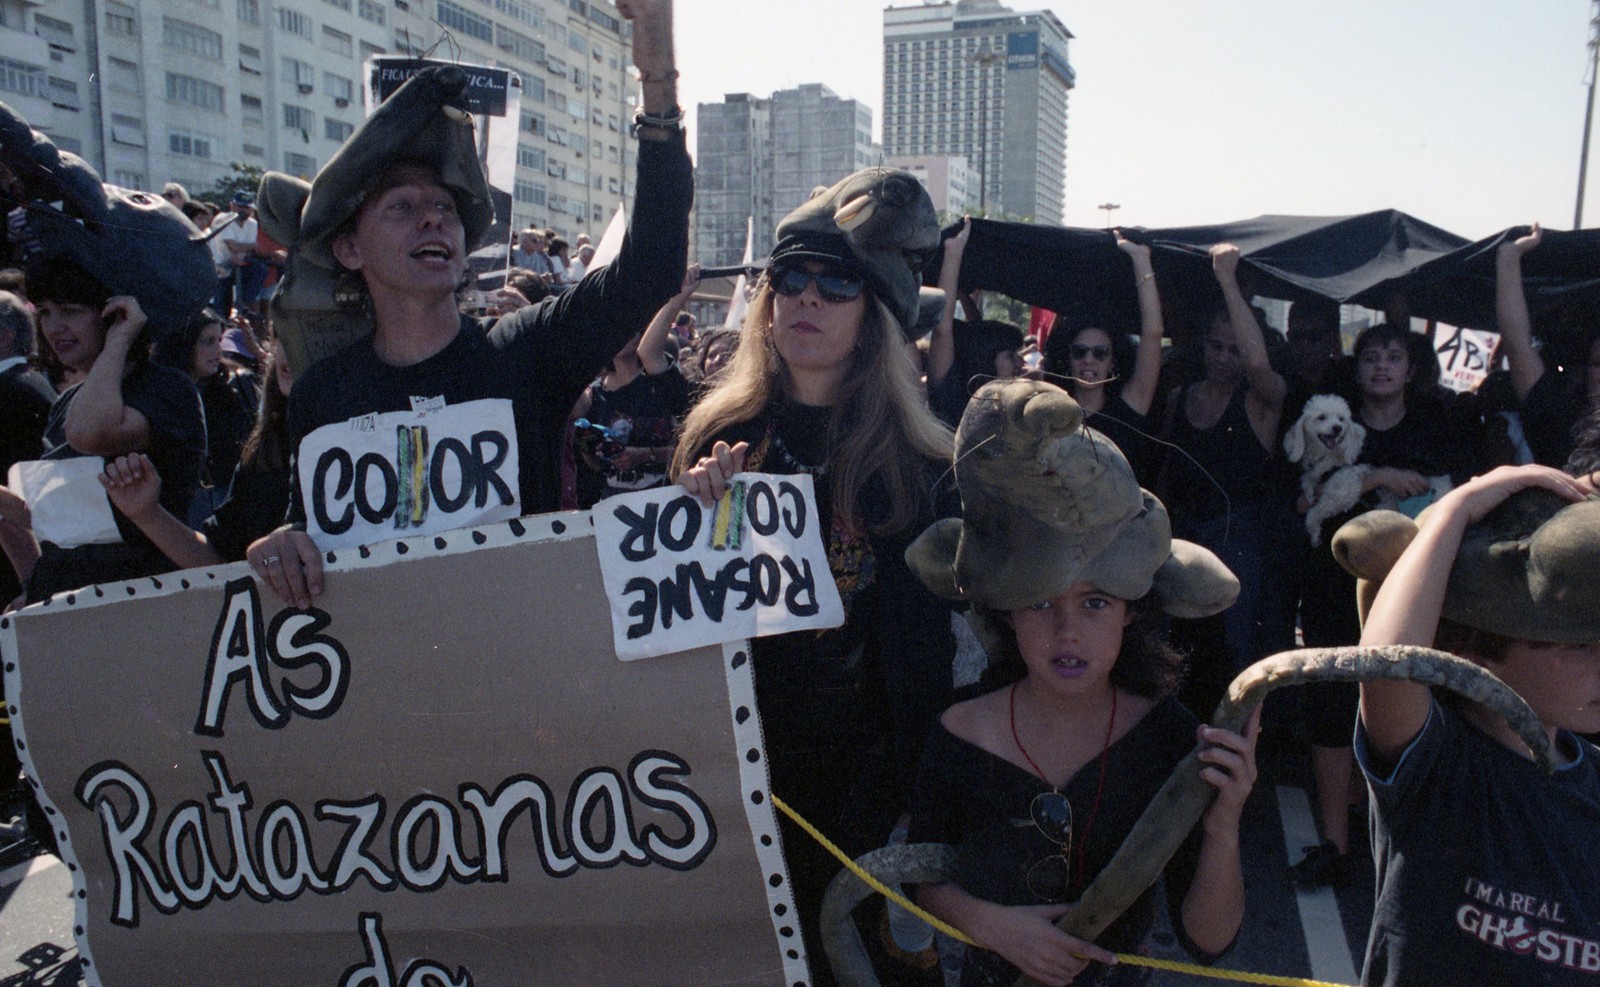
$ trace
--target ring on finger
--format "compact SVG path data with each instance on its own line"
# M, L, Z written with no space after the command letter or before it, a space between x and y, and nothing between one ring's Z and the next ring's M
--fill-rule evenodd
M263 567L278 563L281 561L279 555L273 555L263 558L262 563Z

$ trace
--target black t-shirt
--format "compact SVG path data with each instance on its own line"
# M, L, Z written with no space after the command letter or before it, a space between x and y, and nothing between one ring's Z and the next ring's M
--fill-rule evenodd
M221 486L231 482L243 445L254 426L260 403L260 384L257 376L245 371L231 372L226 369L197 384L204 409L207 429L207 455L204 482L209 486Z
M166 366L147 361L122 379L122 397L125 405L143 415L149 424L150 435L148 447L142 450L150 457L161 479L160 504L177 517L185 517L200 480L207 448L204 415L196 389L188 375ZM65 435L65 423L69 409L80 391L81 383L65 391L52 406L44 438L46 449L43 460L62 460L86 455L68 445ZM142 534L131 521L112 508L118 528L125 542L146 542Z
M1585 412L1586 382L1580 373L1563 373L1547 370L1535 383L1523 401L1521 411L1524 435L1536 462L1556 468L1564 468L1574 446L1573 429Z
M1365 729L1357 729L1356 752L1372 791L1377 890L1362 982L1396 987L1440 984L1591 985L1600 980L1600 856L1594 844L1600 829L1600 749L1561 730L1557 744L1576 759L1547 776L1530 760L1486 736L1449 705L1435 703L1427 724L1394 766L1379 765L1367 747Z
M442 351L419 363L396 367L379 360L370 336L313 365L297 380L289 400L290 435L295 448L313 430L368 414L411 410L414 400L442 399L447 406L500 398L511 401L518 465L518 506L522 515L558 509L560 446L571 408L596 373L680 287L687 253L687 214L693 196L690 167L681 134L665 142L640 141L637 202L619 256L566 291L484 325L463 315L458 335ZM305 524L305 507L296 469L291 470L290 522Z
M687 382L675 361L660 373L652 375L642 371L629 383L615 390L607 390L598 381L590 386L591 404L587 417L590 422L614 429L626 422L629 433L625 445L629 447L669 447L674 445L678 421L688 408L689 390ZM621 471L608 467L605 471L607 493L647 489L664 484L667 474L667 462Z
M0 373L0 484L11 465L17 462L38 459L44 451L43 434L56 396L46 377L22 363Z
M211 544L225 560L234 561L243 560L250 543L282 525L290 499L290 481L286 470L253 469L242 463L235 473L227 498L204 523L203 531Z
M1429 403L1409 409L1399 423L1385 430L1368 429L1357 464L1411 470L1426 477L1447 476L1460 483L1471 474L1475 455L1470 430L1455 419L1448 405ZM1331 549L1332 536L1346 521L1379 505L1379 491L1369 493L1352 509L1323 523L1321 544L1308 557L1301 615L1306 645L1315 647L1350 645L1359 642L1360 626L1356 602L1356 581L1334 559ZM1360 422L1359 406L1354 414Z
M145 450L161 478L160 505L177 517L185 517L200 481L206 450L205 420L198 395L188 374L150 361L135 368L121 381L124 405L142 414L149 424L150 438ZM172 566L129 519L113 508L113 515L123 542L115 545L87 545L64 549L47 542L28 584L29 601L39 601L57 592L101 582L123 580L170 570ZM64 429L68 412L82 384L66 390L52 408L45 434L46 460L73 459L83 455L66 442Z

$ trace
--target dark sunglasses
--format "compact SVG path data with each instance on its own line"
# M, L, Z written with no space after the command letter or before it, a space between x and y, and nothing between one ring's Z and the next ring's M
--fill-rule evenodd
M815 283L818 295L824 300L835 303L852 301L859 296L863 286L863 280L859 275L837 268L827 268L814 274L802 267L779 264L771 267L768 272L768 277L774 291L785 296L798 296L804 291L808 283Z
M1029 814L1033 824L1046 839L1060 848L1060 852L1039 860L1031 866L1026 876L1026 883L1031 893L1045 902L1060 902L1065 900L1069 891L1070 861L1073 837L1073 816L1071 804L1061 792L1047 791L1036 795L1030 803Z
M1107 360L1111 354L1111 347L1107 345L1092 345L1072 344L1069 351L1071 359L1080 360L1092 355L1095 360Z

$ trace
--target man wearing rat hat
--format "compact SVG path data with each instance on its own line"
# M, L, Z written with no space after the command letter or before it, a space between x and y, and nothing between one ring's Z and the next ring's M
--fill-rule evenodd
M644 105L636 120L639 139L637 193L628 232L617 258L560 296L510 314L486 328L457 312L456 293L468 276L466 259L494 218L468 115L459 106L467 77L452 65L425 70L409 81L368 119L308 186L270 173L260 195L263 227L280 242L293 244L291 261L273 305L274 323L300 376L289 401L289 426L298 452L288 524L250 546L250 564L283 599L303 608L321 591L320 550L555 509L558 502L558 455L567 412L592 377L680 286L685 268L692 179L676 98L671 0L618 0L618 10L633 23L633 59L641 74ZM393 437L402 428L411 436L383 472L386 495L374 497L350 461L307 457L358 418ZM436 459L459 472L460 481L440 483ZM426 413L423 425L402 423L401 414Z

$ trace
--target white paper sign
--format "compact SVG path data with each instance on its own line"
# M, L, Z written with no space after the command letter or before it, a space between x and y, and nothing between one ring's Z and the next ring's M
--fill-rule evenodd
M709 509L677 485L606 498L592 512L603 581L609 601L615 646L619 659L632 660L730 641L797 630L838 627L844 623L843 606L830 571L819 527L811 476L740 473L718 503Z
M105 463L100 457L76 457L59 460L17 462L8 472L8 486L29 505L34 533L38 540L66 548L89 544L110 544L122 541L107 495L98 479Z
M321 550L349 547L396 537L434 534L463 527L514 518L520 516L518 445L510 399L483 399L430 410L377 413L318 428L303 439L298 450L298 476L310 535Z
M1494 332L1439 325L1436 330L1435 345L1441 369L1440 384L1458 392L1475 392L1493 369L1493 363L1500 336Z

